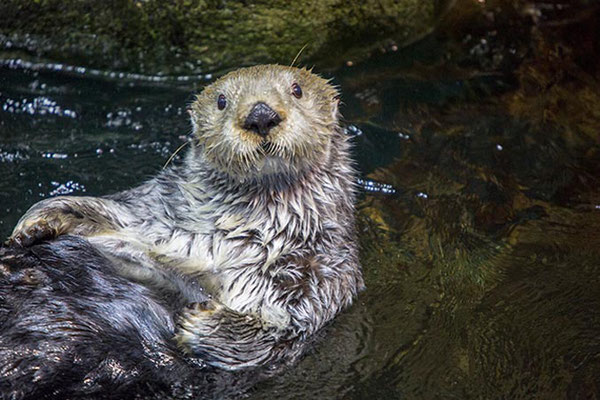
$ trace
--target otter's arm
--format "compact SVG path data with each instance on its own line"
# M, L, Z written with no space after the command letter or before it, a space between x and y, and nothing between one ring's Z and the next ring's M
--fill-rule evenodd
M268 362L278 360L284 355L291 355L301 348L300 343L330 320L345 307L351 304L353 297L364 286L354 249L350 249L349 257L337 257L317 256L299 263L291 263L282 274L268 280L271 287L270 295L276 298L275 307L284 310L289 316L289 320L282 327L280 318L275 318L280 323L268 321L268 313L248 314L237 312L213 300L188 306L179 319L176 340L182 349L204 359L208 364L225 369L232 370L262 365ZM267 302L274 299L264 299Z
M87 236L107 231L118 230L130 224L135 218L132 212L124 205L110 199L91 197L62 196L41 201L32 206L21 218L14 229L9 240L19 245L28 246L40 240L54 237L64 234L72 234Z

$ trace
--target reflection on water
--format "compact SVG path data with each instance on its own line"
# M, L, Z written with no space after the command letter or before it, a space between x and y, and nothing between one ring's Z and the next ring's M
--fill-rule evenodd
M42 62L38 63L16 58L8 58L6 59L0 59L0 66L7 69L28 71L29 72L50 72L59 73L72 76L82 76L88 78L101 78L105 80L136 82L153 83L186 83L200 81L210 81L212 78L212 74L182 75L149 75L127 72L119 72L107 70L102 70L60 63L54 63Z
M327 328L321 340L297 366L258 384L247 396L254 398L593 398L600 390L600 189L598 49L597 7L583 5L538 11L537 4L516 10L490 3L489 8L456 8L447 15L438 33L404 50L376 55L363 64L332 72L344 95L347 133L353 136L363 192L358 208L361 253L368 287L355 306ZM28 206L47 196L69 193L99 195L131 186L154 174L191 132L184 109L203 82L154 85L127 77L120 79L71 74L46 68L4 68L0 70L0 233L5 237Z

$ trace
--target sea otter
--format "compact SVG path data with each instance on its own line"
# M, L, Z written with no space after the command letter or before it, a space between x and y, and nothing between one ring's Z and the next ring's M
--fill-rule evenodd
M195 136L182 162L167 168L139 187L103 197L56 197L36 203L19 221L9 241L14 245L27 247L40 241L67 234L84 237L126 276L147 282L164 279L165 271L172 271L198 283L210 297L185 305L177 314L175 340L180 350L218 368L234 370L266 364L293 354L301 343L351 303L363 284L358 258L354 218L355 174L349 152L350 144L339 123L339 94L335 87L309 70L276 65L244 68L228 74L205 88L189 108Z

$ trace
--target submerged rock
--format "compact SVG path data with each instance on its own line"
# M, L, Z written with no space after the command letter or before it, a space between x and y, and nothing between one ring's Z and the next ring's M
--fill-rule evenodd
M13 57L15 50L57 61L98 68L121 69L149 73L171 73L196 72L254 63L277 62L289 65L304 45L303 60L323 59L327 63L335 65L350 57L354 59L391 41L400 45L409 43L429 32L434 25L437 1L426 0L343 2L339 0L311 0L299 2L275 1L270 2L248 1L235 2L186 0L173 2L164 2L156 0L125 0L109 2L44 0L40 1L7 0L0 4L0 49L4 49L5 57Z

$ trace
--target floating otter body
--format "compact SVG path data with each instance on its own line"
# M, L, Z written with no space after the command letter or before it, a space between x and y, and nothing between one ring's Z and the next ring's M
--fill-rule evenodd
M232 370L274 362L295 354L303 341L350 304L363 283L358 260L354 228L354 174L349 156L349 143L338 123L338 95L336 89L309 71L284 66L257 66L230 73L206 88L191 106L194 140L182 164L165 169L155 178L136 188L105 197L57 197L37 203L20 220L11 237L13 243L28 246L42 239L65 234L84 236L98 252L111 261L119 275L148 285L170 279L170 274L198 284L208 294L197 300L183 295L190 302L174 312L176 342L179 349L211 366Z

